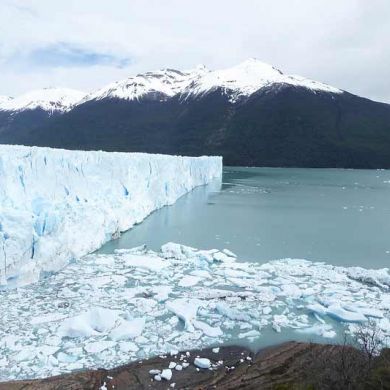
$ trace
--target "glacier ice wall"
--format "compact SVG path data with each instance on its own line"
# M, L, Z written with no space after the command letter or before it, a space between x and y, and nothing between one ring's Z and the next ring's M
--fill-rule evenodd
M0 285L19 286L36 281L42 273L57 271L69 262L95 250L115 236L140 222L153 211L163 206L172 204L181 196L197 186L209 183L212 179L222 177L222 157L187 157L133 153L110 153L99 151L72 151L10 145L0 145Z

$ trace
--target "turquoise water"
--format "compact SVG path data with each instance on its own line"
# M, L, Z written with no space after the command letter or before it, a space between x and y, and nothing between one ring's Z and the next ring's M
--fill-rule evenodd
M151 249L158 250L162 244L171 241L204 249L217 248L228 248L237 254L241 260L260 262L284 258L302 258L314 261L324 261L331 264L348 266L357 265L369 268L389 267L390 263L390 171L325 169L263 168L237 168L225 167L222 182L198 188L181 198L172 206L163 208L153 213L143 222L124 234L118 239L108 243L98 252L111 254L114 249L134 247L146 243Z

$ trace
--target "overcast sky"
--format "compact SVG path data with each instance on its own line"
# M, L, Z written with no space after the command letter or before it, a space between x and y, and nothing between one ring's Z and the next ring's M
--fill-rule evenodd
M378 101L390 102L390 0L141 0L0 0L0 95L17 95L32 89L50 86L63 86L89 91L136 73L166 67L185 69L192 68L201 63L212 69L232 66L250 57L255 57L277 67L286 73L302 75Z

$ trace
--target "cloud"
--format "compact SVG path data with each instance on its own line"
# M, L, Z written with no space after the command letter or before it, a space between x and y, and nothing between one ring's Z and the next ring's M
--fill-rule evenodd
M180 0L117 0L110 2L103 0L69 0L65 2L48 0L32 0L28 2L28 11L24 9L25 0L0 0L0 94L18 94L30 89L59 83L90 90L135 73L166 67L188 69L202 62L211 68L229 67L253 56L280 68L283 72L302 75L373 99L390 102L390 4L388 0L219 0L184 1Z
M51 44L33 49L27 53L19 52L11 56L8 60L9 64L25 68L45 68L68 67L87 67L99 65L104 66L109 66L121 68L131 65L132 60L127 57L119 57L115 55L96 51L92 49L79 47L73 44L65 42L57 42L59 43Z

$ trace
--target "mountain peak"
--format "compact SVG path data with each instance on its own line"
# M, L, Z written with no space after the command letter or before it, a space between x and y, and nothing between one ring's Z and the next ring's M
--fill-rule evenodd
M275 67L269 64L252 57L248 59L233 67L234 68L244 70L248 72L249 71L263 75L261 76L263 77L268 76L283 75L283 72Z
M202 74L204 70L182 71L169 68L166 68L155 71L151 71L131 76L124 80L109 84L101 89L86 96L83 102L91 100L99 100L107 98L116 98L128 100L136 100L151 94L159 94L170 97L182 92L189 83L195 78Z
M250 58L234 66L224 69L211 71L203 74L186 92L188 94L201 95L219 88L225 91L230 97L230 101L234 102L241 96L248 96L257 91L273 84L285 84L303 87L316 91L324 91L334 93L341 93L342 91L338 89L319 82L314 81L298 76L292 76L286 75L280 70L255 58Z

